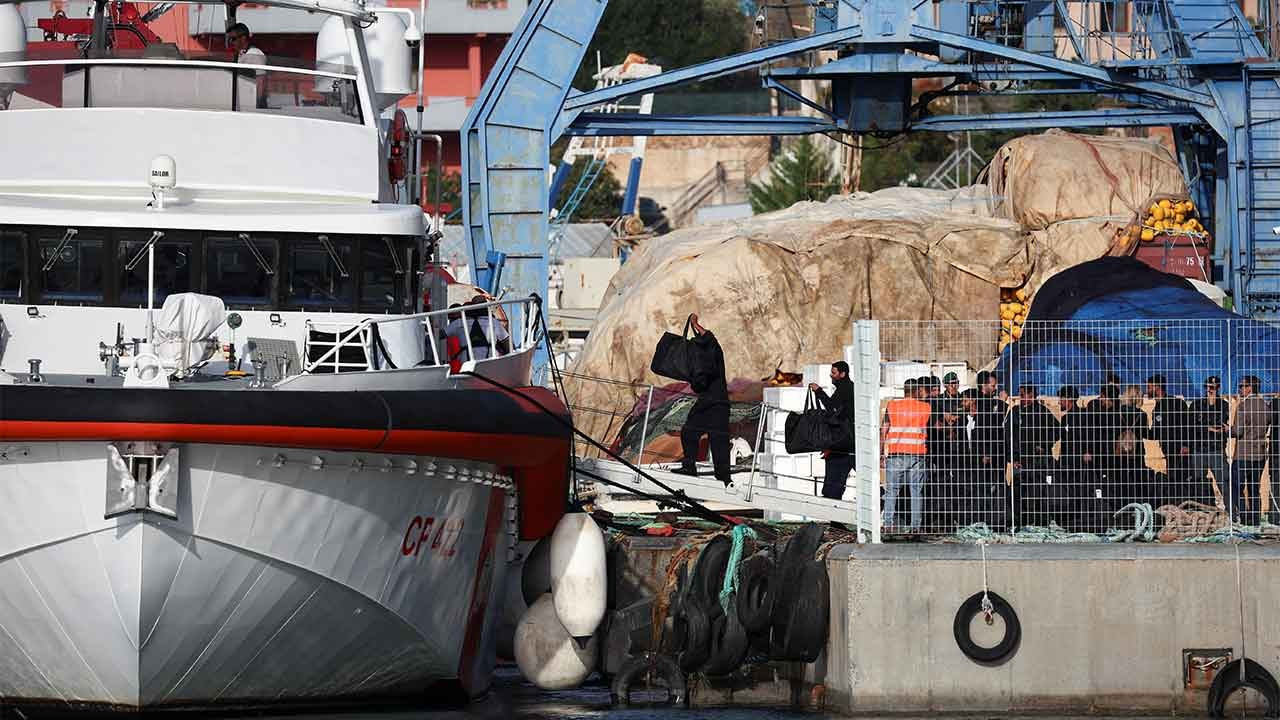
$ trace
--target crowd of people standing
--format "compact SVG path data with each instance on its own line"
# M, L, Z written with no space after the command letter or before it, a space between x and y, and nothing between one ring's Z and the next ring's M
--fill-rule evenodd
M1058 410L1053 412L1033 384L1020 384L1014 401L1001 392L994 374L979 372L976 388L960 391L957 376L919 378L905 382L904 397L888 401L881 429L881 454L884 464L883 524L888 532L946 532L981 521L996 530L1055 524L1067 530L1099 532L1117 523L1113 515L1128 503L1177 504L1190 500L1223 507L1242 524L1256 525L1267 517L1259 502L1262 476L1267 467L1280 468L1280 398L1269 403L1260 396L1260 379L1251 375L1240 379L1234 414L1216 375L1204 378L1203 396L1189 401L1170 395L1163 375L1150 375L1142 389L1109 375L1086 403L1073 385L1052 390ZM1159 447L1159 454L1146 452L1147 440ZM898 507L902 496L909 495L907 508ZM1228 454L1228 440L1235 438L1234 453Z

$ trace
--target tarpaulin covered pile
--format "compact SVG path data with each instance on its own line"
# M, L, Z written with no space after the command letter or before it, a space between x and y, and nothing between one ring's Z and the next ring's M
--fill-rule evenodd
M1280 331L1269 325L1235 315L1203 295L1185 279L1159 272L1134 259L1108 257L1080 264L1054 276L1040 288L1020 341L1003 352L996 372L1016 387L1024 381L1040 385L1051 394L1064 385L1074 385L1084 394L1096 393L1108 374L1116 375L1121 383L1142 385L1153 373L1165 376L1169 394L1197 397L1206 377L1216 374L1229 389L1247 374L1260 377L1264 391L1275 389L1280 378Z

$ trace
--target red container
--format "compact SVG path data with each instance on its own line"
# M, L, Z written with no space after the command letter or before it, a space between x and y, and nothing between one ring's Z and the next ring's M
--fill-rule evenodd
M1160 271L1207 282L1212 282L1212 268L1209 248L1203 240L1197 239L1194 243L1188 237L1159 237L1153 242L1140 242L1134 256L1140 261Z

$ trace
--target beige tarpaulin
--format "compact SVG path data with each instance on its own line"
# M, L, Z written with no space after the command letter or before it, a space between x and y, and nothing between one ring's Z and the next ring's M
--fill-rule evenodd
M993 215L1013 220L1027 230L1042 230L1059 221L1104 216L1133 216L1151 195L1165 193L1176 195L1185 193L1185 183L1177 162L1163 146L1153 140L1075 134L1051 129L1044 134L1023 136L1009 141L998 150L988 169Z
M588 341L570 372L574 375L645 384L668 383L647 370L657 341L665 330L681 331L688 313L696 311L724 348L729 378L764 378L780 364L785 368L842 358L856 319L910 320L987 318L998 303L999 286L1021 284L1032 268L1025 235L1010 221L984 217L982 193L896 188L876 193L834 198L826 203L801 203L789 209L740 221L678 230L646 245L615 276ZM581 427L602 441L618 430L618 415L630 410L636 398L632 388L570 376L566 389ZM988 354L994 353L996 337L992 335Z

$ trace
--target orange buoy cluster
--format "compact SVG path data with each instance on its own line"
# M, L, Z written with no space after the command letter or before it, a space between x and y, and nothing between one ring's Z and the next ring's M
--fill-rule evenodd
M1162 238L1180 236L1207 240L1208 232L1201 223L1194 203L1189 199L1166 198L1152 199L1150 204L1138 217L1128 230L1131 240L1139 240L1143 242L1152 242Z
M1002 352L1009 344L1021 337L1023 326L1029 306L1027 302L1028 296L1024 288L1001 288L1000 313L1000 337L999 348Z

